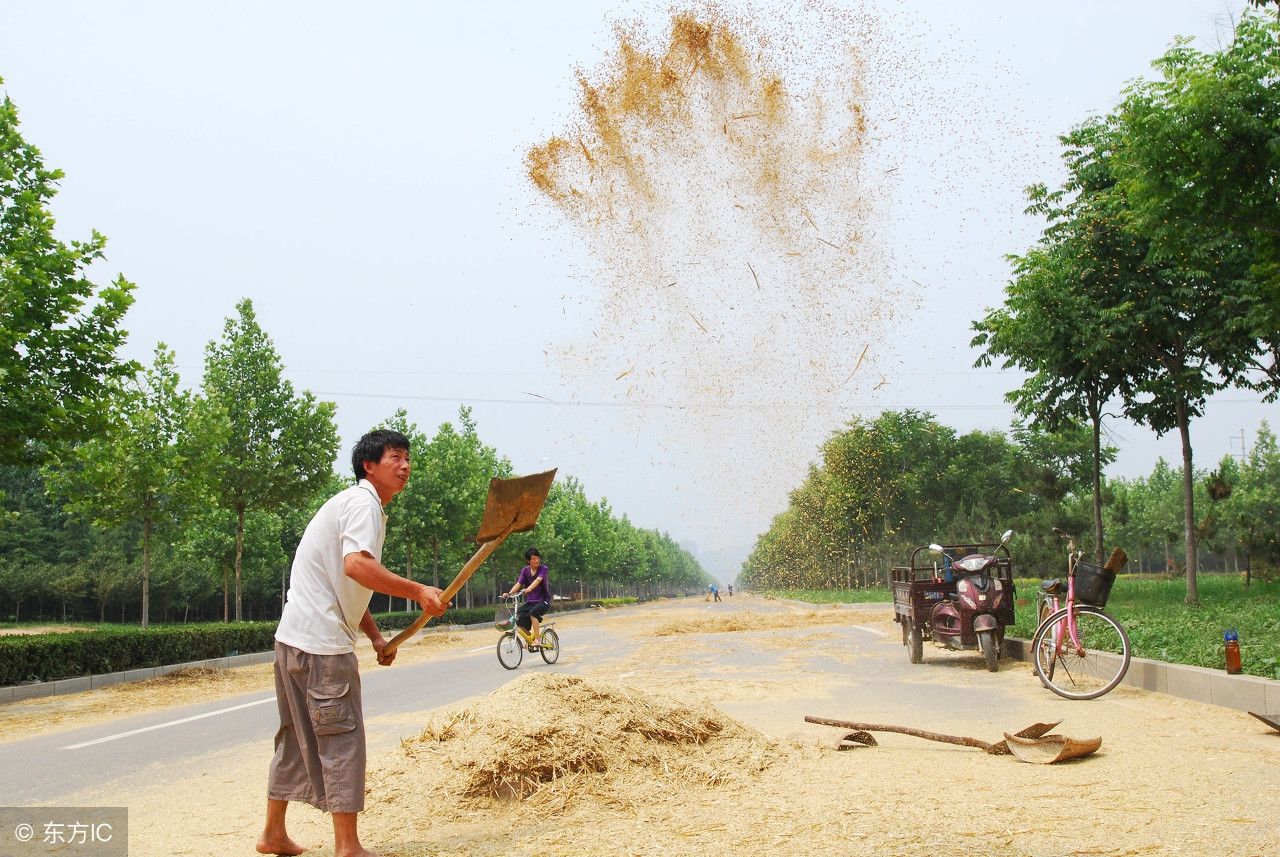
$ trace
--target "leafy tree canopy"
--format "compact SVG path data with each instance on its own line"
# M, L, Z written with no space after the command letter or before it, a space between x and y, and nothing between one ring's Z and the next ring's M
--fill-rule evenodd
M92 436L102 426L105 413L103 401L112 382L129 377L140 367L117 359L117 351L127 336L120 323L133 300L133 284L119 276L110 286L98 286L87 277L86 268L103 257L106 239L95 230L87 240L65 243L54 236L54 219L48 207L63 173L45 166L40 151L21 137L17 108L6 95L0 103L0 463L42 459L61 447Z

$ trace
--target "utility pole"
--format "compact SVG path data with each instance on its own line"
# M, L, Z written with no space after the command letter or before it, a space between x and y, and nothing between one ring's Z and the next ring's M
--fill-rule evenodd
M1239 438L1240 448L1238 455L1242 466L1246 465L1247 453L1247 449L1245 435L1245 431L1242 427ZM1236 439L1233 435L1229 439L1229 454L1234 455L1236 454L1230 447L1234 447Z
M1245 436L1245 431L1242 427L1239 438L1240 444L1239 456L1242 469L1246 466L1247 458L1247 450ZM1232 558L1233 568L1237 574L1239 570L1239 550L1238 545L1233 543L1232 548ZM1246 570L1245 585L1247 586L1249 582L1249 562L1247 554L1246 557ZM1232 437L1229 440L1233 442L1236 438Z

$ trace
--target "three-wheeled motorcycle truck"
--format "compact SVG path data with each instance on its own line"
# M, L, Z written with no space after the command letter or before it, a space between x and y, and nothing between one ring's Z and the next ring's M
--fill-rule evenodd
M1013 531L1007 531L1000 542L920 546L912 551L908 566L892 568L895 621L901 624L903 645L907 646L911 663L917 664L923 661L923 643L926 638L948 649L981 651L989 671L997 671L1005 628L1014 624L1015 593L1011 557L1007 545Z

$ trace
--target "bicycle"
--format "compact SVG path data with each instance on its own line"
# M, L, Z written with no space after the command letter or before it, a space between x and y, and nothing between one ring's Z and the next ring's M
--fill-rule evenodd
M1068 564L1066 602L1060 606L1061 579L1042 581L1038 598L1038 625L1031 644L1034 660L1034 671L1044 686L1065 698L1075 700L1095 699L1111 691L1123 680L1131 661L1130 641L1124 626L1103 611L1116 573L1128 561L1124 551L1117 548L1102 568L1081 561L1084 552L1077 549L1075 538L1055 527L1052 531L1068 541Z
M504 594L500 597L511 599L509 616L497 624L498 629L505 629L497 644L497 656L501 665L510 671L520 667L526 647L533 651L533 645L547 664L555 664L560 654L560 642L553 623L545 622L541 624L541 632L536 642L532 636L519 627L517 620L520 605L524 600L520 595L508 596Z

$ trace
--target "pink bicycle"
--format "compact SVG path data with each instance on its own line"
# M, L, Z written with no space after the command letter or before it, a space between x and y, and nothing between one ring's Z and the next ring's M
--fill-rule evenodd
M1130 640L1123 626L1103 611L1117 572L1128 561L1124 551L1116 548L1104 566L1098 567L1081 561L1083 551L1077 550L1075 538L1055 527L1052 531L1068 541L1068 568L1065 604L1060 605L1059 597L1062 593L1062 579L1042 581L1038 598L1038 626L1032 640L1035 672L1045 687L1067 699L1084 700L1097 698L1112 690L1123 680L1131 660Z

